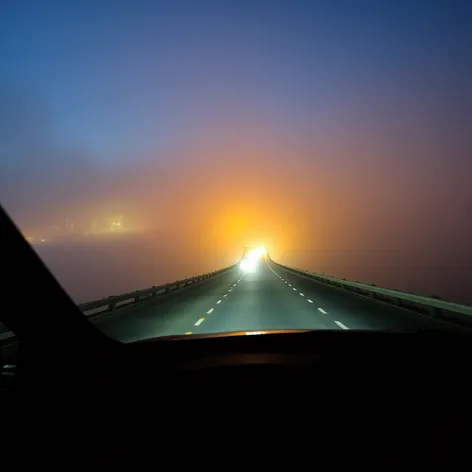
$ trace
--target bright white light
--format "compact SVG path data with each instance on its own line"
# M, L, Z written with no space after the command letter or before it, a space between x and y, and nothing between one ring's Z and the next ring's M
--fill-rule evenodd
M266 249L263 247L259 247L255 249L254 249L249 252L248 257L256 259L266 254Z
M240 263L240 269L246 272L252 273L256 271L257 264L257 260L254 258L244 258Z
M259 258L265 254L266 252L265 248L259 247L248 252L246 256L240 263L240 267L242 271L249 272L255 272L257 268L257 263Z

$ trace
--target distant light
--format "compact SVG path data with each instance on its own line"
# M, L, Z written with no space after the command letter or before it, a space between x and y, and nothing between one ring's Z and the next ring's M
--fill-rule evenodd
M258 256L261 256L266 254L266 250L265 247L260 247L256 249L256 254L257 252Z
M266 254L266 249L263 247L259 247L254 249L249 252L248 257L252 258L256 258L256 259Z
M241 270L246 271L244 272L251 273L256 272L257 264L257 260L253 258L245 258L240 262L240 266Z
M45 242L45 239L41 239L41 242Z
M244 334L249 335L261 335L266 333L263 331L249 331Z

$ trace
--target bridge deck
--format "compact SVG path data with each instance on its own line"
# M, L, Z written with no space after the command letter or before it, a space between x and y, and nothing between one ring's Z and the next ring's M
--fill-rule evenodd
M112 337L125 342L156 336L205 333L278 329L317 329L406 330L455 328L443 321L423 316L333 287L302 276L275 265L267 265L261 262L256 272L244 274L236 268L220 276L166 297L146 302L94 320L95 325Z

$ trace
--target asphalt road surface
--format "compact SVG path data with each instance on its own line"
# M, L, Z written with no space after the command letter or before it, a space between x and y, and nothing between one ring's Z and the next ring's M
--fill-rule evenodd
M158 336L213 333L237 331L258 331L278 329L382 330L395 330L400 331L424 329L445 329L446 323L372 300L313 280L286 270L274 264L268 265L261 261L255 273L243 273L238 267L215 278L159 298L150 300L95 319L93 323L110 337L126 342Z

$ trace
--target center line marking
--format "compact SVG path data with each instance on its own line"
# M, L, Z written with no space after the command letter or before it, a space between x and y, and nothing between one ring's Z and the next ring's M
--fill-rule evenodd
M343 329L348 330L349 330L349 328L340 322L336 320L335 319L335 323Z
M212 308L208 310L207 313L208 314L210 314L215 310Z
M327 312L321 308L318 308L319 311L324 314L327 314Z
M300 296L304 296L304 294L302 293L300 293Z
M187 335L193 334L191 333L193 332L189 331L184 334Z
M204 320L204 318L200 318L195 324L195 326L199 326Z
M223 301L221 299L217 301L217 304L219 304Z
M308 299L306 300L310 303L312 303L314 302L310 299Z

